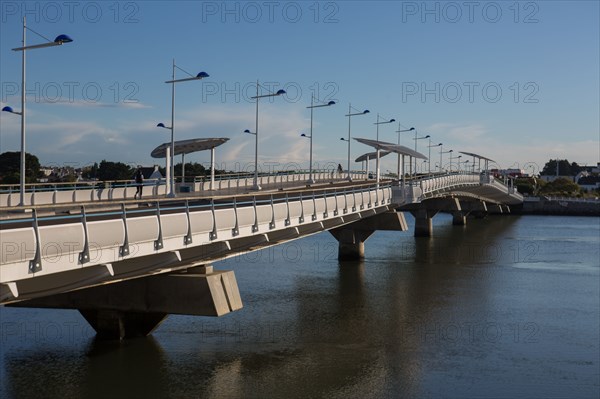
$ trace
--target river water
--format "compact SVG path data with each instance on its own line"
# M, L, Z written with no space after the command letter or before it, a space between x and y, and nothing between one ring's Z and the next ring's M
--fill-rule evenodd
M367 241L365 262L338 263L336 241L326 232L297 241L216 263L214 268L235 270L245 308L219 319L188 316L170 316L150 337L122 342L99 342L77 311L0 308L0 398L74 398L78 397L205 398L363 398L367 397L422 398L596 398L600 397L600 217L498 216L469 221L466 227L452 226L449 215L438 215L434 220L434 238L413 238L411 232L377 232Z

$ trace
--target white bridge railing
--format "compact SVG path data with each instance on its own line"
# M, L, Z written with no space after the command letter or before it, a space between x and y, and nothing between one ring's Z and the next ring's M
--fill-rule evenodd
M461 188L478 187L486 185L494 187L498 192L502 192L515 197L520 197L522 202L522 197L515 189L512 185L507 186L490 175L464 172L466 173L453 173L438 175L426 175L415 178L404 183L400 182L398 187L394 187L394 202L398 204L419 202L438 193L454 190Z
M323 222L337 218L336 226L358 219L365 210L387 207L392 201L391 182L378 186L371 184L340 189L319 190L256 196L231 197L223 199L173 200L155 200L149 208L147 200L142 203L122 203L116 210L90 213L82 206L78 214L39 216L40 211L33 210L31 216L0 221L0 240L1 244L0 277L0 303L19 295L18 283L37 277L76 270L95 269L87 276L92 280L114 275L121 261L145 257L137 267L154 268L153 255L158 259L166 255L172 264L181 259L179 251L216 243L229 246L231 240L255 236L261 240L269 240L269 234L281 230L296 228L297 235L301 226L313 224L315 232L325 229ZM352 214L357 214L346 221L339 219Z
M49 184L39 184L27 185L24 200L24 206L56 204L65 204L75 202L91 202L132 199L136 191L136 185L134 181L99 182L88 182ZM253 176L246 174L237 174L233 175L217 175L214 184L207 177L177 185L185 187L188 191L200 193L215 190L230 190L248 188L253 185ZM260 175L257 184L264 186L281 184L304 183L309 179L309 172L281 172L277 173ZM4 185L0 191L0 207L14 207L19 205L20 195L18 185ZM167 192L164 180L147 180L144 184L142 198L153 198L165 196ZM315 171L312 178L318 183L343 180L347 177L347 172L339 173L332 171ZM364 175L352 171L351 175L353 179L363 179Z

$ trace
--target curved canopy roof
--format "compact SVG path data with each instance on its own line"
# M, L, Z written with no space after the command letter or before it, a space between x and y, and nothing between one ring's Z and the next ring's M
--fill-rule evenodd
M376 159L377 153L378 152L369 152L371 153L366 153L356 158L355 162L362 162L367 160L372 160ZM380 151L380 158L385 156L391 153L390 151Z
M481 159L486 160L491 162L495 162L495 161L489 158L476 154L468 152L460 151L458 152L460 153L469 156L470 156Z
M181 140L174 143L175 148L174 155L187 154L199 151L202 151L214 148L223 144L229 140L229 138L196 138L198 139ZM154 149L151 153L152 158L162 158L166 157L166 148L172 144L168 142L162 144Z
M426 156L409 148L404 146L391 143L361 138L354 138L354 140L366 145L383 150L392 152L397 153L401 155L405 155L419 159L428 159Z

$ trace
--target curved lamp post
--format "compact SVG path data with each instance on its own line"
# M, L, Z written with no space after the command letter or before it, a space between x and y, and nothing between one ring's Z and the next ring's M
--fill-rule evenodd
M347 177L348 181L352 181L350 167L350 160L351 138L351 117L353 116L362 115L370 113L371 112L367 109L362 112L352 113L352 107L350 103L349 105L349 109L348 114L344 115L349 118L348 119L348 139L341 138L342 141L347 141L348 143L348 169L347 173L348 175Z
M172 79L165 82L172 85L171 118L171 126L168 127L161 123L156 126L171 130L171 141L170 168L169 191L167 195L169 197L175 197L175 184L174 161L175 152L174 137L174 119L175 97L175 83L194 80L200 80L210 76L205 72L201 72L194 76L183 70L175 64L175 59L173 59L172 66ZM189 75L189 77L175 80L175 72L176 68ZM184 178L184 166L182 162L182 183Z
M312 143L313 135L313 109L316 108L331 106L336 104L335 101L330 101L326 104L322 104L314 105L314 95L311 95L311 105L307 107L311 110L311 114L310 119L311 119L310 128L310 137L303 134L301 136L310 138L310 153L309 170L310 168L308 184L314 184L315 182L313 178L313 156L312 158L313 152L313 147Z
M262 190L258 183L258 160L257 156L258 152L258 131L259 109L259 99L261 98L279 96L287 93L286 91L281 89L274 93L267 94L263 95L259 95L259 89L260 87L258 79L256 85L256 96L250 98L256 100L256 108L255 131L251 133L248 129L243 132L246 133L255 134L255 167L252 190Z
M443 151L443 146L440 146L440 172L442 171L443 159L442 155L445 154L450 154L454 151L453 150Z
M417 133L415 129L415 138L414 136L415 144L415 152L417 152L417 146L418 140L426 139L430 138L430 135L423 136L421 137L417 137ZM415 176L417 173L417 160L415 157L414 161L415 169Z
M70 37L64 34L59 35L52 41L34 31L26 26L26 18L23 17L22 47L13 48L12 51L22 51L22 67L21 102L21 112L14 111L10 106L3 107L1 111L12 113L21 116L21 145L20 168L20 200L19 205L21 206L25 205L24 199L25 193L25 174L26 170L25 165L26 127L25 117L26 113L26 50L57 46L59 46L65 43L69 43L73 41ZM26 33L27 29L48 41L41 44L26 46Z
M379 185L380 179L380 151L379 146L376 150L376 181L377 185ZM386 120L380 121L380 116L378 112L377 117L377 122L373 124L377 125L376 126L376 141L379 142L379 125L383 124L387 124L395 122L395 119Z
M429 140L429 146L428 144L429 152L429 161L431 158L431 148L434 147L442 146L442 143L440 143L433 145L431 143L431 137ZM431 174L431 162L429 162L429 164L428 173Z
M402 130L401 127L402 127L400 123L399 124L399 128L400 129L395 132L398 133L398 144L400 147L401 141L401 133L413 131L416 129L413 127L406 129ZM401 179L401 158L403 159L404 158L403 154L402 157L399 152L398 154L398 158L397 169L398 179ZM403 170L404 166L404 163L402 160L402 168ZM405 172L402 170L402 176Z

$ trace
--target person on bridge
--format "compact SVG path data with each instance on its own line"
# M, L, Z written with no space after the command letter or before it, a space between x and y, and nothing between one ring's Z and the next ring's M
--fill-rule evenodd
M142 196L143 184L143 175L141 167L139 165L135 175L135 180L137 187L136 192L134 196L134 199L136 199L139 193L139 198L140 200Z

